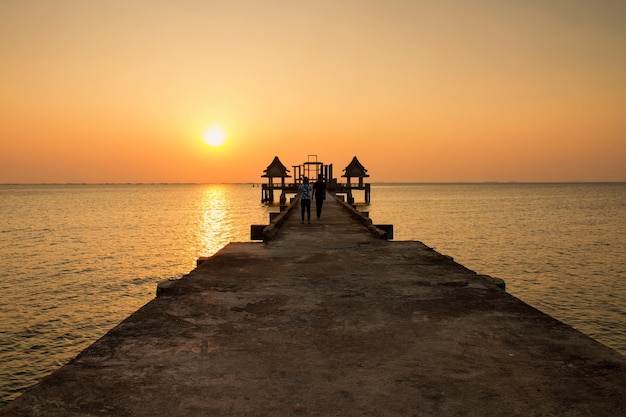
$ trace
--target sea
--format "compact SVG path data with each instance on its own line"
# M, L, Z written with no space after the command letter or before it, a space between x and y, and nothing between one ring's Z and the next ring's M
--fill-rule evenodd
M279 208L261 203L261 189L258 184L117 184L107 185L72 184L66 185L0 185L0 407L71 359L155 296L157 282L182 276L194 268L197 257L213 255L229 242L249 242L251 224L268 224L269 213ZM477 272L505 279L507 292L621 353L626 355L626 183L531 183L432 184L374 183L371 187L371 203L365 204L363 195L356 191L357 209L368 212L375 224L394 224L394 240L418 240Z

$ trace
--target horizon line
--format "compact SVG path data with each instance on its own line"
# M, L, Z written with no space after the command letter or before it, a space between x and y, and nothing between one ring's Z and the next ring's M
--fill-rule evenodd
M432 184L434 185L439 184L443 185L448 184L452 185L467 184L615 184L626 183L626 180L582 180L560 181L549 180L547 181L523 181L512 180L508 181L378 181L368 183L373 185L378 184L422 184L427 185ZM0 186L39 185L78 185L76 186L97 185L258 185L264 185L268 182L243 181L245 182L12 182L0 183ZM278 188L281 184L275 184Z

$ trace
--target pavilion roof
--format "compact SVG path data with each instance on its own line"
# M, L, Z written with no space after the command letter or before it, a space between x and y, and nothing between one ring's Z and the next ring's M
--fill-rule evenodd
M279 159L276 155L273 160L264 171L264 174L260 177L292 177L288 173L289 171Z
M352 160L348 166L344 169L345 173L341 177L369 177L367 170L360 162L355 155Z

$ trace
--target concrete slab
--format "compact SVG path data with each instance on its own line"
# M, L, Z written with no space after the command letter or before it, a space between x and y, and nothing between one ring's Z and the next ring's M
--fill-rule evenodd
M232 243L164 291L69 363L0 411L0 416L382 416L621 416L626 391L626 360L623 356L511 296L497 286L497 281L469 270L418 242L394 242L374 238L363 225L345 212L332 200L327 200L321 219L301 224L298 211L292 213L274 240L264 243Z

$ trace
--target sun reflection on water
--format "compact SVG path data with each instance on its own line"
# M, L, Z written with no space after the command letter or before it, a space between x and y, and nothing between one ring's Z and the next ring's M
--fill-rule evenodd
M215 253L230 241L232 237L232 213L229 206L229 199L226 187L219 185L212 185L206 187L202 192L202 197L200 202L202 215L198 229L201 252L211 255Z

